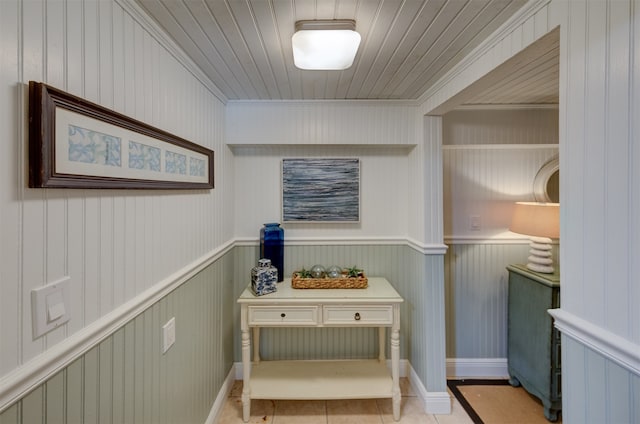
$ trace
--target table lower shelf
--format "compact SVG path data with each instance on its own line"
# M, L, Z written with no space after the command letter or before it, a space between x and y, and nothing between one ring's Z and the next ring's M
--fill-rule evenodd
M333 361L262 361L251 365L250 395L251 399L291 399L295 400L387 398L392 396L392 377L384 361L374 360L337 360Z

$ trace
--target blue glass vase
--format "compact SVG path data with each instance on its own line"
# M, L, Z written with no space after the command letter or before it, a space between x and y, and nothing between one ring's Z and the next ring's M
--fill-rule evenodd
M279 223L267 223L260 229L260 258L270 259L272 264L278 270L278 282L283 281L284 275L284 229L281 228Z

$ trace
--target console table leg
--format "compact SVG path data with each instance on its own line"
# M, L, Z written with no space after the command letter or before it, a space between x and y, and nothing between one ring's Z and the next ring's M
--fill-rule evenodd
M242 311L241 326L242 361L243 365L243 388L242 392L243 420L245 423L249 421L250 417L250 404L251 406L250 390L251 356L250 358L251 344L251 339L246 319L246 306L243 305Z
M399 329L393 328L391 336L391 351L392 373L392 395L393 417L395 421L399 421L400 417L401 397L399 382Z
M386 332L386 328L384 327L379 327L378 332L379 330L379 361L382 362L386 360L386 338L385 336Z
M256 363L260 362L260 327L253 327L253 361Z

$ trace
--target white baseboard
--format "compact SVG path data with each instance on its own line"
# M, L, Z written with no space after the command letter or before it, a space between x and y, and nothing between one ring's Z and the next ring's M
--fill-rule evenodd
M509 378L507 359L503 358L446 358L446 372L448 378Z
M222 412L225 403L230 393L234 383L235 377L235 367L232 367L227 376L217 396L215 401L205 422L205 424L213 424L217 422Z
M425 413L439 415L446 415L451 414L451 397L447 391L441 392L429 392L426 388L413 368L409 365L409 381L413 390L421 400L424 406Z

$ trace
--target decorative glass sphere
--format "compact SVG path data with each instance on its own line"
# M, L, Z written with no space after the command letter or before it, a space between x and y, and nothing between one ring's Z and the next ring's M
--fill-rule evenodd
M310 272L313 278L323 278L325 275L325 268L321 265L314 265L310 270Z
M336 265L333 265L328 268L326 272L328 277L331 278L340 278L342 275L342 268Z

